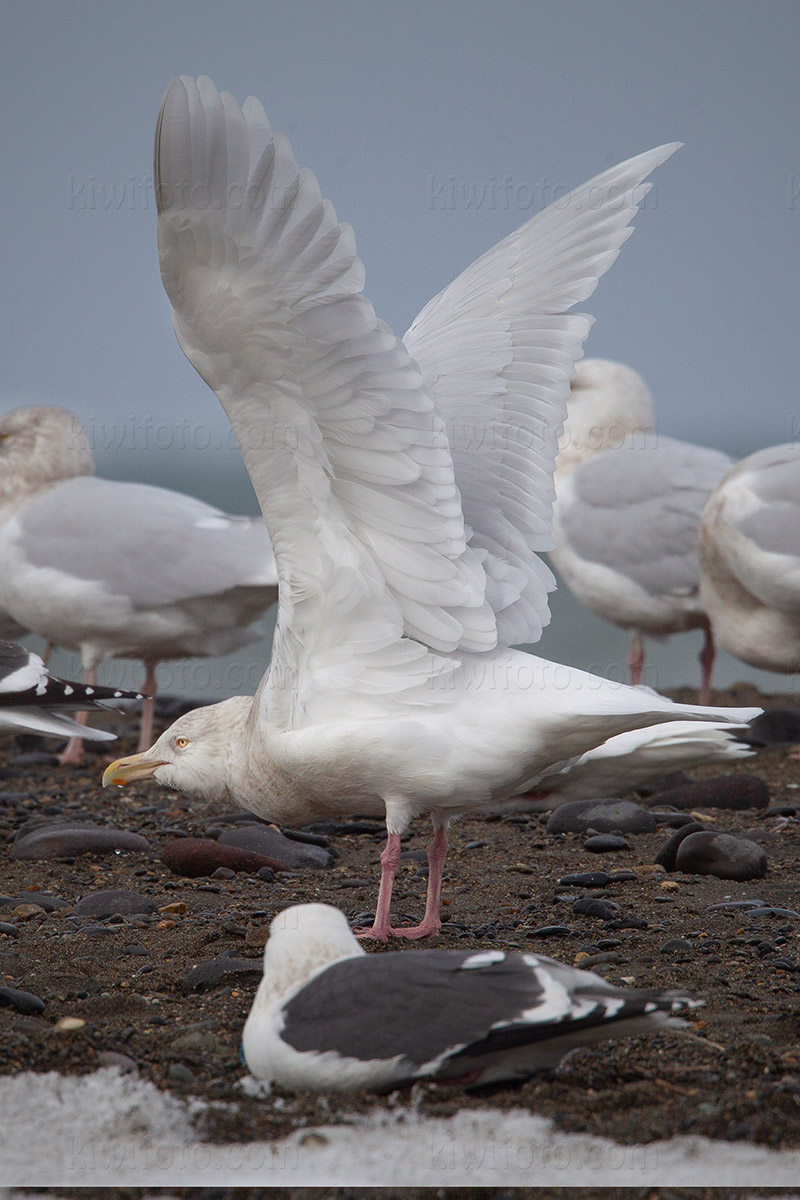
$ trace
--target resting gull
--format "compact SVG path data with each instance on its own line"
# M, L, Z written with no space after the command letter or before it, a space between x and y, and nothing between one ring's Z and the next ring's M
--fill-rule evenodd
M743 721L758 710L694 709L508 648L537 640L547 619L551 574L535 552L550 545L553 464L572 370L591 319L565 310L588 296L627 238L646 175L676 149L663 146L609 170L534 217L472 265L424 309L402 343L377 317L362 291L364 275L349 226L338 224L312 173L298 170L286 137L272 132L260 103L251 98L242 109L209 80L184 77L169 84L156 129L156 165L161 269L180 345L227 409L264 514L279 568L279 608L270 666L254 698L237 697L180 718L146 753L111 764L103 780L119 784L150 777L167 786L247 808L278 822L297 824L351 811L386 815L387 839L372 937L422 937L439 929L439 896L450 818L533 787L540 776L626 729L692 716ZM391 928L391 892L406 827L424 813L434 824L425 915L411 930Z
M532 953L508 953L501 950L421 950L366 954L340 911L325 904L302 904L285 909L272 922L264 956L264 973L244 1027L242 1045L246 1065L254 1078L289 1089L317 1092L388 1091L422 1079L470 1088L524 1079L543 1070L554 1068L571 1049L607 1039L650 1033L685 1024L679 1015L701 1003L684 993L618 988L596 975Z
M728 652L756 667L782 673L800 672L800 451L794 442L763 449L744 459L727 474L708 500L700 526L701 599L709 614L716 639Z
M647 415L653 404L641 378L627 366L603 360L588 360L577 365L572 395L568 403L568 421L556 466L555 548L550 557L560 576L579 601L598 616L631 632L629 666L633 685L641 682L645 657L643 635L659 638L695 628L704 629L705 641L700 656L702 671L700 703L709 705L714 646L710 623L699 596L698 527L706 500L733 462L725 453L655 434Z
M49 642L81 651L87 683L94 684L97 664L110 657L142 658L146 673L139 749L151 745L157 662L178 657L222 655L266 635L263 613L277 598L277 571L263 520L228 515L192 497L158 487L95 478L89 441L75 415L53 406L15 409L0 419L0 611ZM80 741L69 746L63 761L80 761Z
M77 731L90 740L115 740L116 735L107 731L91 728L84 730L73 720L63 714L63 710L92 708L103 709L108 702L123 700L143 700L142 694L101 686L90 686L63 681L49 674L41 658L34 653L14 643L0 640L0 730L32 733L47 736L73 736Z

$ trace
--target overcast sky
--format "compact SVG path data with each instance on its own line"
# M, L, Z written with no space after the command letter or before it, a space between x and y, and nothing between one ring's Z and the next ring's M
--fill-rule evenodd
M355 232L375 310L401 334L427 300L475 258L544 204L555 188L578 184L611 164L667 140L682 140L686 146L657 172L655 189L621 255L587 306L597 318L585 352L628 362L641 371L656 396L661 430L739 454L792 437L799 425L800 201L800 5L795 3L556 0L381 2L139 0L122 4L107 0L6 0L0 41L2 113L2 268L4 363L0 411L21 403L57 403L77 411L92 433L102 465L119 442L127 477L153 478L167 451L186 444L185 472L236 462L219 405L179 352L158 274L151 172L153 130L163 89L172 75L206 73L241 100L254 93Z

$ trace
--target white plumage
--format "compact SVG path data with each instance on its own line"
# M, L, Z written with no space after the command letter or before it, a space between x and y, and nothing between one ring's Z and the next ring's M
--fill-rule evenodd
M264 1083L313 1092L386 1091L422 1079L474 1088L503 1081L518 1081L557 1064L570 1049L606 1039L648 1033L685 1024L678 1015L699 1003L685 994L617 988L591 972L579 970L538 955L491 951L427 950L366 955L339 910L323 904L303 904L286 909L273 920L265 950L263 976L243 1031L243 1053L250 1073Z
M701 599L709 614L716 639L730 653L755 667L790 674L800 670L800 452L795 442L760 450L741 461L728 473L710 497L703 514L700 531Z
M103 780L118 783L149 776L166 785L239 804L276 820L295 823L349 811L385 814L388 832L373 937L422 936L439 929L439 892L450 818L534 786L541 775L629 728L681 717L747 719L755 710L695 710L506 648L509 641L539 636L552 577L536 553L548 543L554 458L572 367L591 319L563 310L589 295L627 237L648 173L676 148L664 146L613 168L534 218L481 258L432 302L412 326L408 348L380 321L362 294L363 272L349 227L340 225L310 172L298 169L285 138L272 132L257 100L240 107L207 79L180 78L168 87L156 131L160 267L180 345L227 410L265 516L279 568L279 611L270 667L254 699L240 698L182 717L146 754L112 764ZM391 930L389 904L402 833L413 818L427 812L434 822L425 917L411 930ZM458 437L464 421L484 423L482 439Z
M708 705L714 653L708 618L699 596L698 528L703 508L711 492L731 466L731 458L720 452L667 437L654 431L652 397L639 376L627 366L604 360L587 360L578 364L568 407L568 419L556 464L555 547L551 557L560 577L578 599L595 614L631 633L631 683L641 682L644 659L643 635L659 638L698 627L706 632L706 642L700 659L704 671L699 702Z
M75 415L53 406L15 409L0 419L0 614L52 643L80 650L88 683L94 683L96 665L109 657L143 658L146 675L140 749L151 743L156 663L169 658L224 654L267 634L263 614L277 597L277 574L266 530L260 519L230 516L194 498L159 487L95 478L89 441ZM65 760L78 761L81 747L73 745Z

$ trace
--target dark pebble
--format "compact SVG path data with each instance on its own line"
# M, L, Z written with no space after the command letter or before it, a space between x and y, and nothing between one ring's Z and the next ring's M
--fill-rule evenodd
M610 877L607 873L598 871L580 873L566 875L560 878L559 885L593 888L601 888L607 886L611 881Z
M679 809L693 809L716 808L742 810L753 808L766 809L769 804L769 789L764 780L756 776L744 775L728 775L706 780L657 794L649 802L653 808L669 806Z
M0 986L0 1006L8 1006L25 1015L29 1015L41 1013L45 1006L44 1001L32 994L22 990L4 986Z
M656 823L651 813L632 801L614 799L574 801L559 806L548 819L546 829L548 834L568 832L584 832L589 829L601 833L613 833L628 834L655 831Z
M609 922L609 928L614 930L633 929L646 929L649 927L646 919L630 915L628 916L616 917L613 921Z
M253 824L227 830L218 839L219 844L261 855L270 861L267 865L282 864L286 869L315 868L329 868L333 862L333 857L329 851L320 846L294 841L286 837L278 830L269 826Z
M796 709L774 709L766 711L750 721L747 729L738 734L739 739L755 746L789 746L800 742L800 711Z
M212 873L211 878L229 880L235 878L236 872L228 867L219 867ZM262 871L269 871L269 879L274 879L274 871L268 867L261 867L258 873L260 876Z
M800 912L782 907L764 905L761 905L747 913L748 917L760 917L765 915L776 916L786 916L800 919Z
M689 874L713 875L718 878L731 879L742 881L763 876L767 869L767 859L763 848L754 842L727 834L711 831L690 833L678 847L675 863L676 870Z
M266 882L273 882L275 877L275 872L270 866L264 866L258 869L257 876L258 878ZM220 870L228 871L226 868L219 868L215 875L218 876Z
M264 866L280 871L288 869L286 865L264 855L207 839L191 838L181 838L169 842L162 850L162 860L175 874L192 878L212 876L218 866L226 867L234 871L255 874Z
M772 968L781 969L789 973L794 973L800 970L800 965L796 962L786 958L780 957L775 959L769 964Z
M592 917L606 921L614 920L618 915L618 909L600 899L588 897L582 897L575 901L572 907L574 913Z
M762 813L763 818L786 816L792 817L797 815L798 811L798 805L785 803L771 806Z
M637 794L643 797L649 796L678 787L693 783L694 779L691 775L683 771L674 771L650 779L635 789Z
M263 967L262 960L253 960L222 956L200 964L188 972L183 981L183 990L186 995L195 992L201 992L214 987L226 976L239 976L249 974L261 974Z
M168 1078L174 1083L180 1084L188 1086L194 1084L195 1080L194 1074L186 1067L180 1063L172 1063L169 1067L167 1073Z
M691 952L692 946L688 939L677 937L669 940L662 946L660 952L669 954L683 952Z
M569 927L561 925L552 925L538 928L528 932L527 936L544 938L555 937L569 937L572 931Z
M143 946L136 944L125 945L123 949L123 953L133 956L145 957L149 955L149 951Z
M634 871L623 869L611 872L610 877L611 882L622 882L637 881L638 877Z
M281 827L280 831L282 835L291 840L297 841L306 844L316 845L324 848L329 846L329 838L322 834L313 832L306 830L299 830L283 827Z
M682 841L692 833L702 831L706 828L699 822L689 819L687 823L678 828L656 854L654 862L663 865L666 871L670 872L675 869L676 856L678 848Z
M403 851L400 856L401 861L421 863L427 865L428 863L427 855L425 849L414 849Z
M689 813L673 811L650 810L658 825L665 825L669 827L679 828L695 820Z
M18 927L12 924L5 922L0 922L0 934L3 934L7 936L16 937L18 934Z
M600 853L618 850L629 849L629 845L621 835L613 833L605 833L596 835L589 837L583 845L583 849L591 853Z
M377 823L364 821L339 821L332 819L327 819L322 821L310 824L304 827L305 830L329 836L352 835L386 835L386 825Z
M766 902L759 899L748 900L726 901L716 903L706 907L706 911L714 911L728 909L753 909L767 906Z
M11 852L14 859L43 860L71 858L89 853L109 854L118 851L148 851L150 847L146 839L130 832L88 824L82 825L70 825L53 822L23 833L15 839Z
M100 918L115 915L149 914L157 911L158 906L151 898L126 889L112 889L85 895L75 906L75 912L82 916L91 916Z

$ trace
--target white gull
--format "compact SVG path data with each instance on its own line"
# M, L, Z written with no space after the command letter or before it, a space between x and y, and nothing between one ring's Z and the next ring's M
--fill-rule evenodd
M103 780L120 784L149 777L169 787L243 806L279 822L295 824L349 811L386 815L387 839L372 937L422 937L439 929L439 896L450 818L533 787L540 776L627 729L686 717L746 720L758 710L693 709L507 648L540 637L553 577L536 552L550 545L553 464L575 360L592 320L566 309L589 296L627 238L647 174L676 149L664 146L610 169L536 216L474 263L421 312L403 343L377 317L362 292L364 273L349 226L340 225L311 172L298 169L285 136L273 133L257 100L240 105L206 79L184 77L169 84L157 124L156 165L161 269L180 345L229 413L271 536L279 573L279 610L270 666L254 698L238 697L180 718L146 753L110 765ZM425 915L418 927L395 931L390 924L391 891L406 826L424 813L434 824Z

